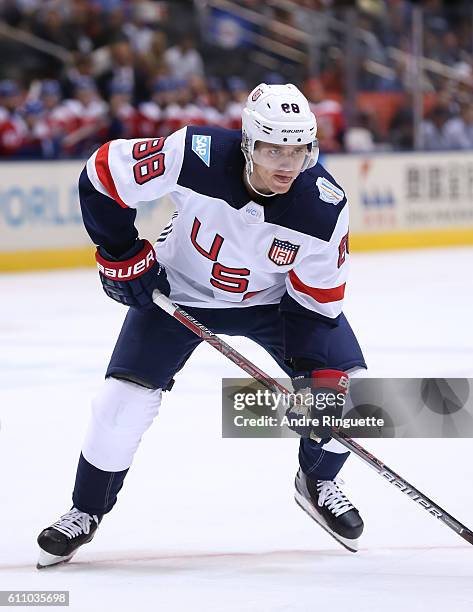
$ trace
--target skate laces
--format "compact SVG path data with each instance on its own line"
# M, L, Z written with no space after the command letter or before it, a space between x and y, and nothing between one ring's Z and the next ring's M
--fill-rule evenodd
M336 517L354 508L354 507L345 495L340 489L338 485L343 484L343 480L339 479L334 480L317 480L318 504L321 507L325 505L334 515Z
M90 531L90 525L94 519L98 524L98 519L94 514L93 516L73 508L52 525L53 528L67 536L70 539L83 533L88 534Z

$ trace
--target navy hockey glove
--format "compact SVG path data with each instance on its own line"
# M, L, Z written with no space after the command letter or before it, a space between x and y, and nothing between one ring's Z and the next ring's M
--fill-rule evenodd
M118 258L113 256L102 247L98 247L96 253L96 259L103 288L106 294L113 299L125 305L140 308L153 306L152 293L156 288L164 294L169 297L170 289L165 270L157 261L153 247L147 240L138 239L133 247Z
M298 397L303 398L302 404L289 407L286 412L289 422L288 426L302 437L309 437L330 440L332 426L336 425L333 419L341 417L343 412L349 387L349 377L344 371L330 369L318 369L310 371L296 373L292 379L294 390ZM314 423L315 419L319 423Z

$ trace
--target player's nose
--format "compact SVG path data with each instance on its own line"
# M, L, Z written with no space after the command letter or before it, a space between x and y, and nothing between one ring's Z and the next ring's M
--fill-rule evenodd
M279 161L277 169L281 171L291 173L293 170L293 163L291 159L289 158L283 158Z

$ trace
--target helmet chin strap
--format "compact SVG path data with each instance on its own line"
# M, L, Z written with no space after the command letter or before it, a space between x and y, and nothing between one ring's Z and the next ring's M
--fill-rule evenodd
M263 197L273 197L278 194L272 193L266 194L259 191L255 188L251 182L250 177L250 173L249 168L247 163L245 168L245 172L246 180L251 189L257 194Z

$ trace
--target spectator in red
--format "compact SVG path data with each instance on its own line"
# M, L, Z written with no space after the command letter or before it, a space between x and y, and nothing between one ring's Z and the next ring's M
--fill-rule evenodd
M169 132L166 132L164 125L164 112L170 100L169 92L171 89L171 80L167 77L162 77L155 80L152 86L152 94L150 100L142 102L138 108L138 118L137 137L151 137L154 135L167 136Z
M70 119L70 113L65 107L62 102L62 92L59 82L54 80L46 80L41 83L40 94L39 98L43 107L43 119L47 126L49 134L51 151L50 157L57 157L62 147L62 140L69 129L68 122Z
M342 105L336 100L328 98L322 84L319 80L313 78L308 80L305 86L305 93L309 101L311 109L315 116L317 121L317 136L320 143L321 150L327 152L335 152L343 150L343 143L345 124L342 107Z
M74 97L64 102L65 115L67 119L68 132L63 141L65 154L70 155L87 154L91 148L95 148L104 142L104 137L106 130L107 122L108 106L99 95L94 80L87 77L82 77L75 83Z
M37 159L38 158L52 158L56 156L58 151L54 146L52 138L52 134L45 119L44 107L40 100L30 100L21 107L20 113L26 125L26 132L23 138L21 146L17 152L18 157Z
M16 82L12 80L2 80L0 83L0 156L13 156L18 154L22 146L27 134L27 126L18 111L22 101L23 97L22 91Z

